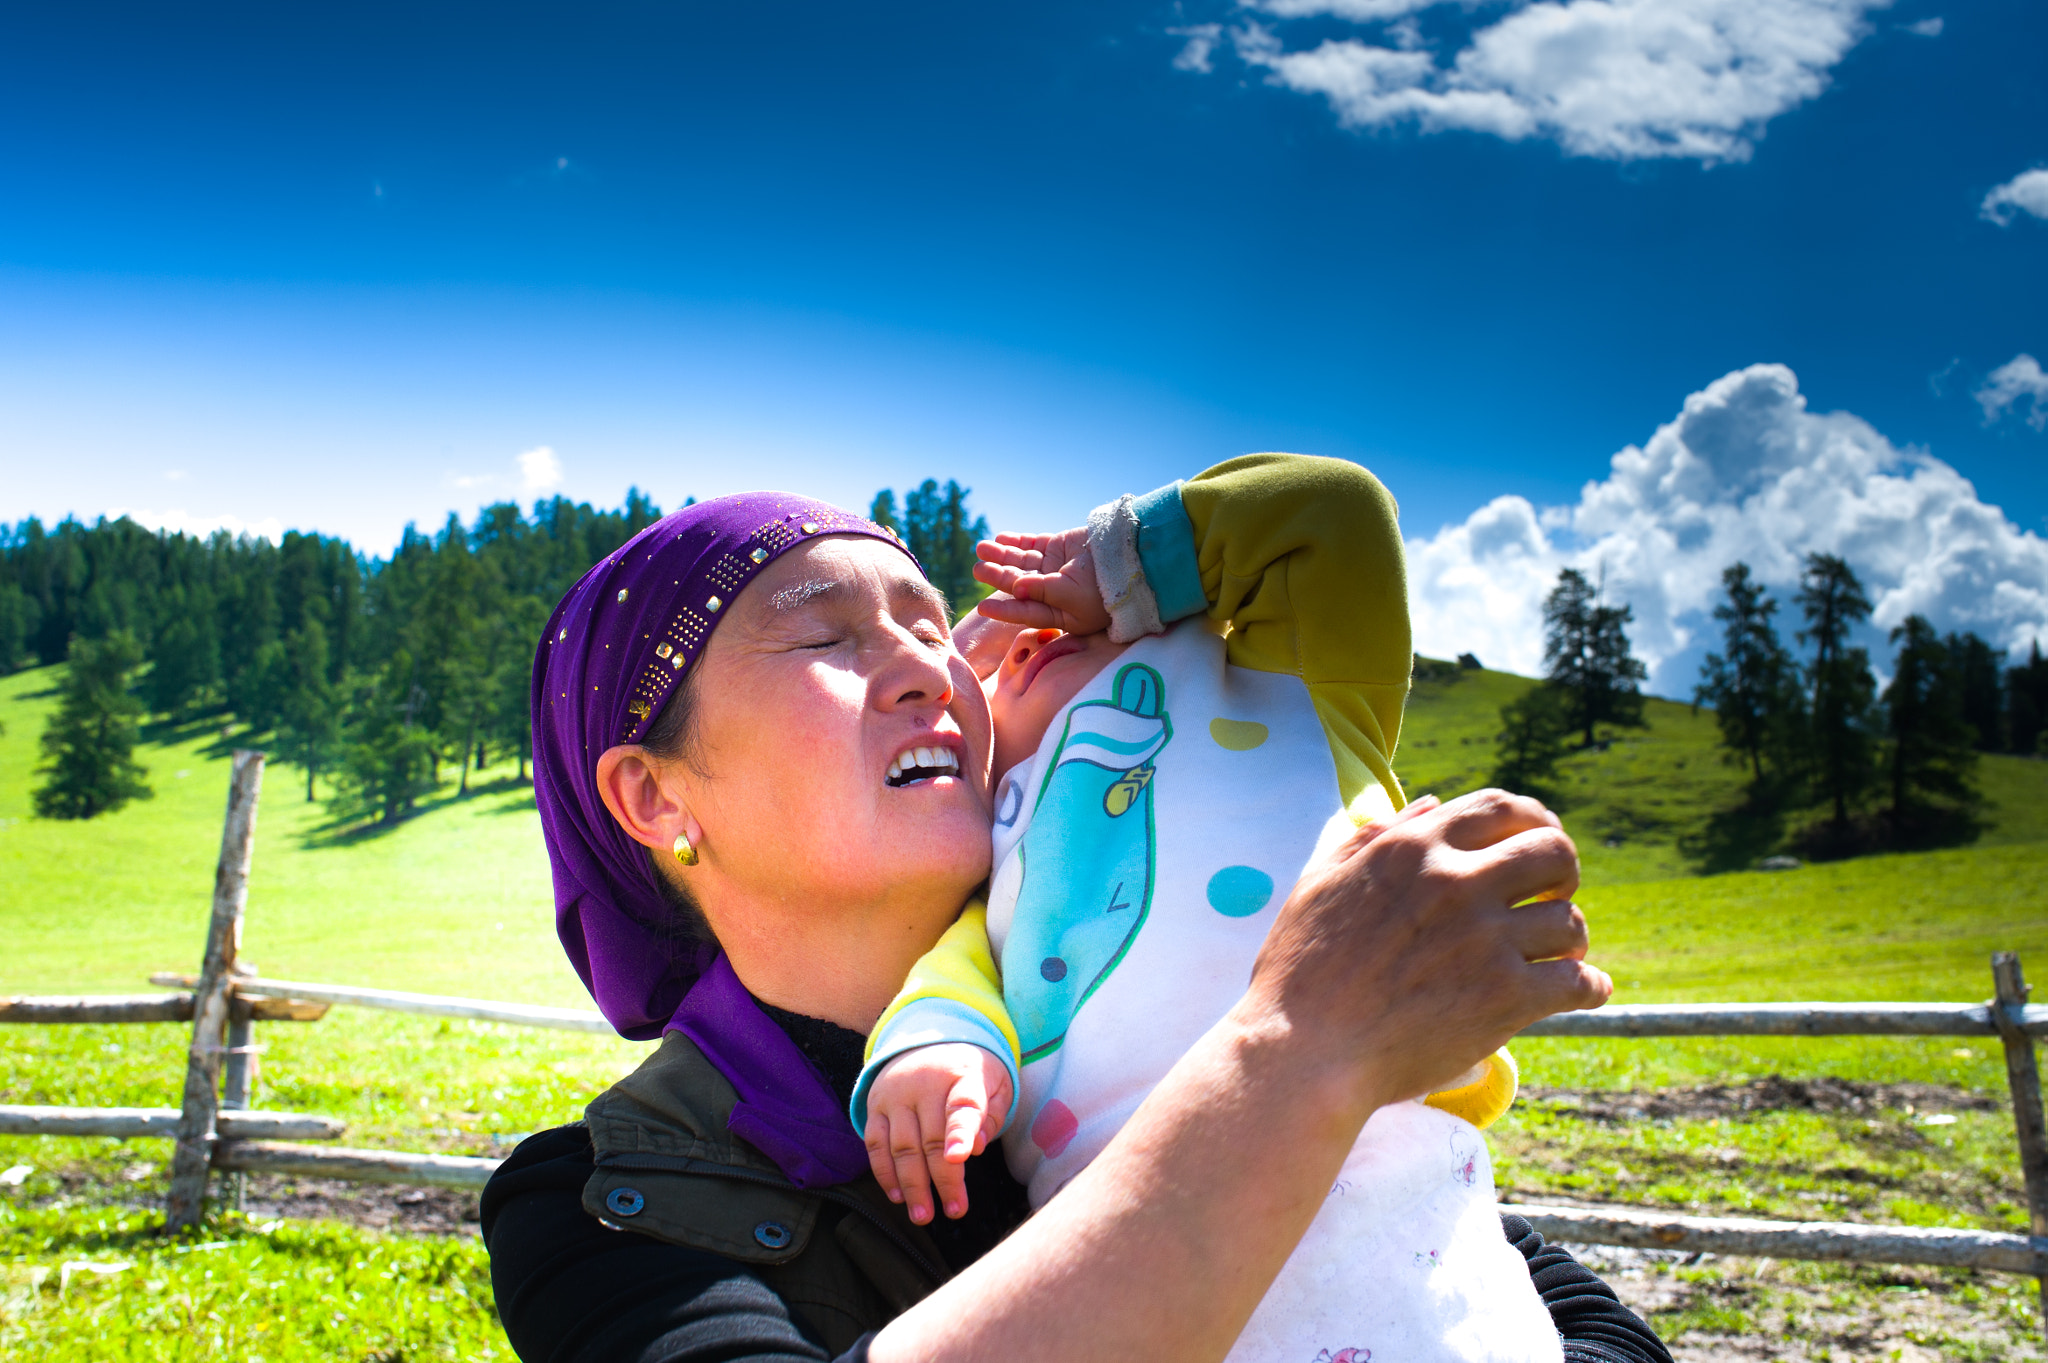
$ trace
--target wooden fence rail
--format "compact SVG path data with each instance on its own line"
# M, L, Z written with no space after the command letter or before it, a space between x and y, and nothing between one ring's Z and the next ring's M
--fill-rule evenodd
M1893 1002L1844 1003L1796 1002L1769 1004L1679 1004L1611 1005L1597 1010L1554 1015L1527 1028L1521 1035L1535 1037L1622 1038L1731 1036L1996 1036L2002 1033L1989 1004ZM2032 1005L2019 1009L2018 1027L2031 1037L2048 1037L2048 1006Z
M196 994L190 992L174 994L53 996L0 996L0 1023L54 1023L105 1024L191 1021L194 1015ZM327 1014L329 1003L300 998L266 997L250 1001L252 1021L315 1021Z
M0 1105L0 1135L93 1136L114 1138L175 1137L180 1108L107 1107L101 1108L29 1105ZM221 1138L334 1139L346 1132L345 1122L319 1115L253 1110L224 1110L219 1114L217 1130Z
M516 1004L486 1000L337 985L280 981L252 977L235 981L236 994L253 999L297 999L434 1016L499 1022L517 1025L613 1035L613 1027L596 1011Z
M2048 1240L2007 1233L1954 1229L1901 1227L1829 1222L1786 1222L1749 1218L1718 1218L1671 1215L1637 1207L1567 1207L1503 1204L1500 1211L1523 1216L1548 1239L1594 1244L1765 1257L1970 1267L2037 1276L2048 1275Z
M234 1172L264 1172L368 1182L481 1189L501 1161L496 1159L424 1153L311 1146L259 1140L227 1140L216 1151L215 1167Z

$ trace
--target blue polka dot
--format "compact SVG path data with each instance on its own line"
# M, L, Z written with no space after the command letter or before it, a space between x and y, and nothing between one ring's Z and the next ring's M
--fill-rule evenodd
M1207 896L1212 908L1228 917L1248 917L1261 911L1273 896L1274 882L1270 876L1254 867L1237 865L1219 870L1208 882Z

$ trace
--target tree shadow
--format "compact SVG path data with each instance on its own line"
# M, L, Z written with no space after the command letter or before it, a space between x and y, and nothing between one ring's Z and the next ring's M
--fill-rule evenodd
M1795 853L1811 861L1820 862L1842 860L1889 850L1887 834L1880 816L1860 811L1840 820L1828 816L1816 819L1795 831L1788 844Z
M484 811L494 816L529 812L535 807L531 781L503 775L486 783L472 783L466 793L451 782L415 802L413 806L395 819L367 818L355 810L337 811L308 830L301 840L301 846L307 850L354 846L384 837L426 814L480 799L522 791L526 798L502 800L496 808Z
M144 720L137 729L143 741L160 746L181 745L209 737L211 741L201 752L210 757L225 755L228 749L222 746L230 741L223 735L225 730L231 732L232 716L224 710L209 710L180 715L153 715Z
M1918 851L1965 846L1975 841L1989 825L1978 808L1950 805L1923 804L1909 807L1897 818L1886 816L1884 821L1890 851Z
M1797 830L1790 839L1791 850L1811 861L1831 861L1881 853L1926 851L1970 845L1989 827L1980 807L1928 804L1911 806L1896 816L1889 810L1859 812L1842 821L1822 817Z
M1680 854L1693 862L1701 874L1713 874L1753 868L1759 860L1775 852L1784 841L1786 821L1780 802L1767 793L1753 792L1736 805L1714 812L1703 828L1680 836L1677 841Z

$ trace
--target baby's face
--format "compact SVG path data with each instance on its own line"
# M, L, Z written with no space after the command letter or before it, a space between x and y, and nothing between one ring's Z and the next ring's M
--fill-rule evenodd
M1084 635L1065 634L1053 629L1019 631L998 669L983 681L994 726L993 787L1012 767L1032 756L1052 722L1085 685L1129 646L1112 642L1106 632Z

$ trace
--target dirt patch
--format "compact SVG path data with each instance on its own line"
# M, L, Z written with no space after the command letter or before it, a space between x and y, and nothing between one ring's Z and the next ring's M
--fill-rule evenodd
M1519 1099L1599 1122L1634 1122L1649 1119L1713 1119L1784 1110L1863 1114L1893 1111L1907 1114L1991 1110L2002 1106L1994 1097L1971 1090L1921 1083L1878 1084L1826 1078L1792 1080L1772 1075L1738 1086L1715 1085L1646 1091L1585 1090L1526 1088Z
M1723 1359L1798 1363L1883 1360L1887 1363L1932 1363L1936 1360L2005 1360L2036 1363L2043 1358L2032 1311L2031 1281L1999 1275L1893 1266L1822 1266L1571 1244L1571 1251L1612 1286L1623 1302L1658 1326L1676 1363L1720 1363Z
M478 1234L478 1195L472 1191L362 1184L336 1180L278 1175L249 1174L242 1207L250 1216L335 1220L366 1229L429 1234Z

